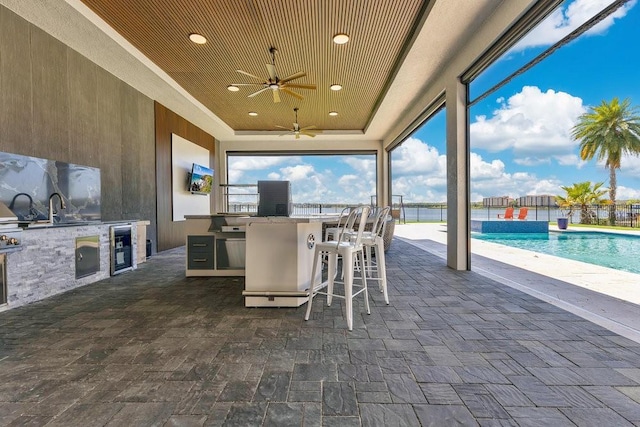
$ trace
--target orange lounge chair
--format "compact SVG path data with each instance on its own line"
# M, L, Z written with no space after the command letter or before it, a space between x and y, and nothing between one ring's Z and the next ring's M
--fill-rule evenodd
M504 214L499 214L497 215L499 219L513 219L514 208L512 207L507 207Z
M528 213L528 209L527 207L523 207L521 208L520 208L517 219L520 220L526 220L526 218Z

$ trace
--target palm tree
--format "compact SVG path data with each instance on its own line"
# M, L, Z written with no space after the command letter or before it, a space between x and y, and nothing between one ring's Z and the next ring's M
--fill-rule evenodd
M637 107L631 107L629 98L620 102L615 96L609 104L603 100L599 106L590 107L589 111L581 115L572 130L572 138L580 141L580 157L584 160L590 160L596 157L598 161L605 160L605 165L609 170L609 196L612 207L609 217L611 225L615 225L615 206L617 186L616 169L620 168L623 155L640 155L640 117Z
M574 207L578 207L581 212L581 224L591 224L592 216L589 210L590 206L600 204L604 201L603 197L608 191L602 188L603 182L593 184L589 181L584 182L575 183L571 186L562 186L561 188L566 192L566 196L556 196L556 200L560 208L568 210L568 216L571 217Z

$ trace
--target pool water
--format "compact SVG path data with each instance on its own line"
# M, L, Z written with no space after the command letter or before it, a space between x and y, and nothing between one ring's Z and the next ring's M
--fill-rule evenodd
M640 237L610 233L592 232L576 232L564 233L551 232L542 234L526 233L518 234L496 233L488 234L472 233L472 238L518 248L598 265L624 271L640 274Z

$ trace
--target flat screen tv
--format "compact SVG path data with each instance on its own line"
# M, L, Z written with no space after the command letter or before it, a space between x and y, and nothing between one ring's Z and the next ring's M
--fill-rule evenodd
M204 166L194 163L191 172L189 180L189 191L193 194L210 194L212 189L213 181L213 177L214 171L208 167Z

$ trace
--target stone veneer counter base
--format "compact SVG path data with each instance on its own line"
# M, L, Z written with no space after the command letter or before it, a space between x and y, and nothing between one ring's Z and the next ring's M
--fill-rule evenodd
M8 253L6 261L7 289L7 304L0 306L0 311L14 308L41 300L106 278L110 276L111 249L110 244L110 227L116 225L132 225L132 265L135 270L139 261L135 255L138 244L137 221L115 221L113 222L91 222L87 223L38 226L27 228L20 232L19 251ZM97 272L84 277L76 278L76 239L89 236L98 236L100 266ZM146 241L139 244L145 245Z

